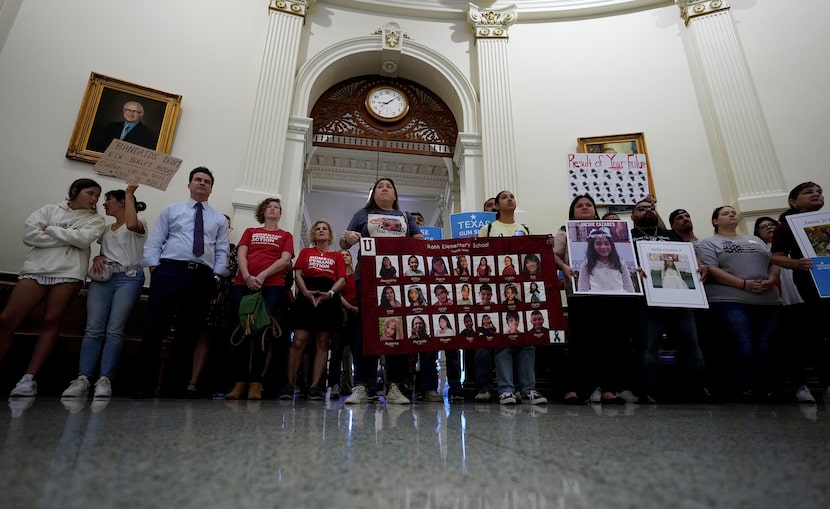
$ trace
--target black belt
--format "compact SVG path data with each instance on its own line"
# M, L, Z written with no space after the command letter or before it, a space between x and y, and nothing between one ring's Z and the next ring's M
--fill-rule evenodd
M196 262L187 261L170 259L161 259L159 264L171 264L181 266L189 270L200 270L202 269L212 271L210 267L202 263Z

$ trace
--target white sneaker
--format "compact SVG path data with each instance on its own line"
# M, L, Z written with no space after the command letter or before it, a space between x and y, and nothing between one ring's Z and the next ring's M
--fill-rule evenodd
M590 403L599 403L601 402L601 398L602 392L600 387L597 387L590 396L589 399Z
M101 376L95 384L94 398L110 398L112 393L111 384L110 379L105 376Z
M547 403L547 398L543 397L539 392L535 390L531 390L523 397L529 404L534 405L541 405Z
M815 398L811 393L809 389L806 385L802 385L802 386L798 388L795 395L798 402L801 403L815 404L816 402Z
M489 390L487 389L481 389L476 395L474 399L477 402L489 402L491 399L491 394Z
M426 391L423 395L423 402L443 402L444 400L442 396L438 392L433 390L434 391Z
M515 395L511 392L503 392L499 397L499 401L500 405L516 405L516 400Z
M72 381L66 390L62 393L62 397L86 397L91 385L86 375L79 375L76 379Z
M629 390L623 390L625 391L617 392L616 396L623 399L628 403L638 403L640 398L636 396Z
M34 397L37 393L37 383L31 374L25 374L10 393L10 396L15 397Z
M366 403L369 401L367 392L365 387L361 385L358 385L353 388L351 395L345 399L344 404L357 404Z
M25 411L33 405L35 398L26 397L24 398L9 398L8 405L11 411L11 418L18 418L22 416Z
M828 387L823 393L823 401L827 403L828 402L830 402L830 387Z
M401 392L398 388L397 384L392 383L394 384L390 384L388 391L386 393L385 397L387 404L409 404L410 400L405 396Z

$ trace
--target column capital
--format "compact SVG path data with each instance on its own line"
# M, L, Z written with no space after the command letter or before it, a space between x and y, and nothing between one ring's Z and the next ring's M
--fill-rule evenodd
M728 0L675 0L681 12L681 15L687 27L690 24L691 20L697 17L710 14L721 11L731 9Z
M517 17L517 9L515 4L499 9L480 10L478 6L471 3L469 5L468 19L474 28L476 39L504 39L508 38L508 27L516 21Z
M305 18L308 8L317 1L315 0L269 0L269 12L277 12L295 15Z

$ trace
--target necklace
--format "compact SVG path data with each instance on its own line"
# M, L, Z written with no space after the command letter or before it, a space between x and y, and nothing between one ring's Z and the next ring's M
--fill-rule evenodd
M650 234L642 229L641 227L634 227L639 231L644 235L647 236L656 236L656 232L658 228L657 226L650 228L654 231Z

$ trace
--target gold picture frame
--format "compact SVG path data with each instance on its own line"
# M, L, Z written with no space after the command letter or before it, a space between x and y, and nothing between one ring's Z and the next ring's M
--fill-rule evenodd
M136 111L136 108L125 108L126 103L139 102L143 110L139 119L139 124L132 128L132 140L129 134L123 140L165 153L170 153L174 134L180 112L182 96L154 89L92 72L82 102L66 153L67 158L84 162L96 163L113 138L120 136L120 126L124 125L126 111ZM119 134L112 134L117 130Z
M644 133L634 133L577 138L577 153L600 154L604 153L619 154L643 154L645 157L648 194L656 196L654 189L649 157L647 151L645 137ZM597 204L610 205L606 203L600 203L598 200Z

